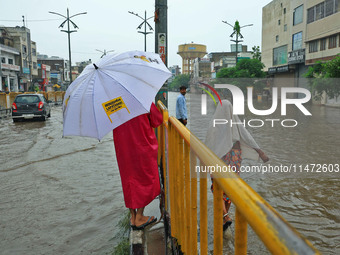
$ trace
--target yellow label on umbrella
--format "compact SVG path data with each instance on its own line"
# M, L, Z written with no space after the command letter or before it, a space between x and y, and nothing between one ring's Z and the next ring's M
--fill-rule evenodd
M130 112L127 107L122 98L123 97L119 97L112 100L108 101L104 103L102 103L102 105L107 115L111 122L112 124L112 121L110 117L110 115L124 108L126 108L129 114Z

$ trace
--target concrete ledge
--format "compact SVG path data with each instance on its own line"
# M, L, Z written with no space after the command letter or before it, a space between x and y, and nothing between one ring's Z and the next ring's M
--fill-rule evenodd
M157 217L157 223L147 227L143 230L131 230L130 235L130 255L153 255L166 254L166 245L165 238L164 225L163 221L159 221L161 214L159 208L159 201L161 201L157 198L146 207L144 211L144 215L149 216L153 216Z

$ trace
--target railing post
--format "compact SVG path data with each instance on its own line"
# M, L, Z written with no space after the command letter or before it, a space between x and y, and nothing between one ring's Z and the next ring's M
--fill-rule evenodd
M175 202L175 179L174 175L175 167L175 160L174 135L174 128L170 122L169 125L169 175L169 181L170 201L170 210L171 234L173 237L177 237L176 220L176 210L177 210Z
M245 218L237 208L236 207L235 220L235 254L238 255L246 255L247 253L247 222Z
M190 149L188 144L184 143L184 163L185 169L184 174L185 172L184 180L185 204L185 212L184 216L185 218L185 238L185 243L186 251L190 251L190 197L191 199L190 192L190 153Z
M191 219L190 226L190 248L191 254L197 255L197 174L196 172L196 176L191 175L190 181L191 183L191 196L190 203L191 201L190 218ZM195 169L197 160L195 155L194 152L190 151L190 155L191 173L193 173L194 169Z
M177 188L178 192L177 200L179 200L179 206L180 218L179 222L180 232L180 241L182 249L182 250L185 254L186 250L186 246L185 225L185 206L184 179L184 155L183 157L184 151L183 149L184 141L178 132L176 132L177 136L178 154L177 160L178 158L178 167L177 172L178 180L178 184Z
M214 189L213 193L214 199L213 197L214 207L214 255L222 255L223 251L223 202L224 204L223 197L223 192L219 184L213 178L213 189Z
M207 174L202 171L200 173L200 247L201 255L207 255L208 253L208 233L207 228L208 224L207 203Z

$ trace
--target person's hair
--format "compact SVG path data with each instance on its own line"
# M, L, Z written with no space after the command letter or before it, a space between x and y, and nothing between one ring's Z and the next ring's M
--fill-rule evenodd
M182 86L181 85L180 90L184 90L185 89L186 90L187 89L186 86Z

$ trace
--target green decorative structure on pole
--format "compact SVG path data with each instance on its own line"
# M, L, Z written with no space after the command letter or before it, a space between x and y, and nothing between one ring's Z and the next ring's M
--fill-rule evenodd
M80 28L70 19L78 15L87 14L87 12L80 13L73 15L70 18L69 14L69 10L67 7L67 16L54 12L49 12L49 13L58 15L63 17L67 19L66 20L62 22L60 26L57 28L63 28L63 27L67 21L68 30L62 30L60 31L68 33L68 37L69 53L69 61L70 79L70 84L72 81L72 72L71 55L71 51L70 38L70 34L73 32L77 32L77 30L70 30L70 22L71 22L75 29Z
M146 29L147 29L146 27L148 24L149 29L153 31L153 30L152 26L146 21L148 20L154 17L154 16L147 18L146 17L146 10L145 13L145 17L143 18L136 13L129 11L128 11L129 13L134 15L142 19L143 21L137 28L137 29L141 29L144 24L144 32L138 31L140 33L144 34L144 50L146 53L146 36L147 34L151 34L153 32L147 32Z
M241 31L241 28L249 26L253 26L253 24L243 25L245 26L240 26L238 21L236 19L234 26L230 24L226 21L222 21L222 22L227 24L233 28L233 32L230 36L232 39L236 34L236 40L230 40L236 43L236 65L238 61L238 44L239 42L243 42L243 40L239 40L239 38L243 39L243 36L240 31Z

